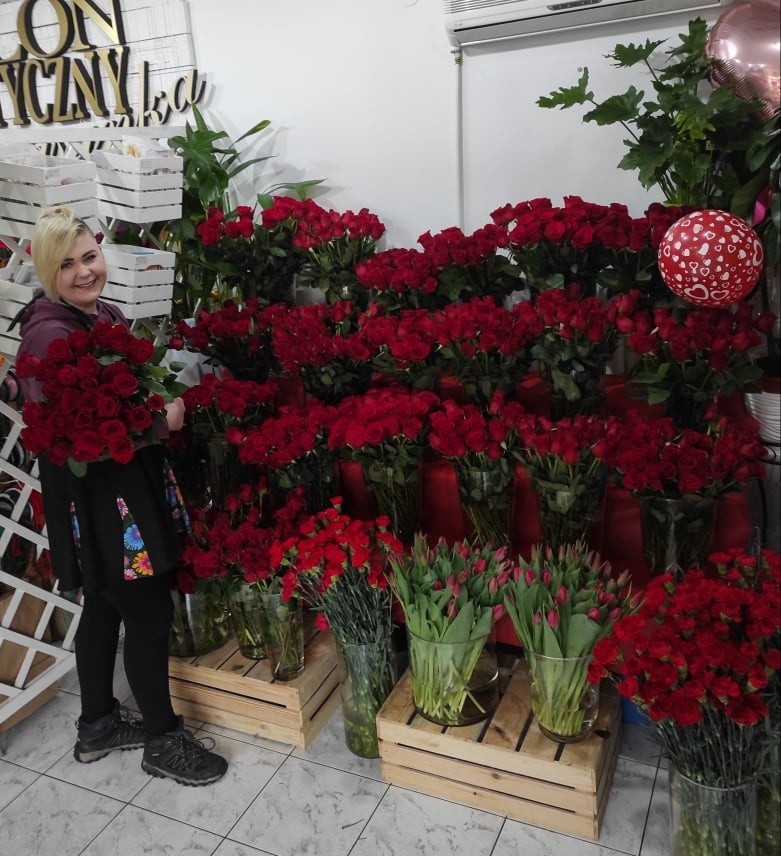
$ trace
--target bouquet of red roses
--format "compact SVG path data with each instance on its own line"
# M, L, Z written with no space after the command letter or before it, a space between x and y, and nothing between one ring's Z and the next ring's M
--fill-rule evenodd
M164 350L155 348L151 341L137 337L122 325L98 321L91 330L79 330L50 343L43 358L27 354L20 355L16 365L17 377L33 379L41 384L41 400L26 402L21 413L25 424L22 434L23 445L33 454L45 453L48 460L57 465L67 464L76 475L85 475L88 462L110 459L125 464L130 462L138 446L160 442L153 425L156 418L164 418L166 404L182 392L184 387L167 368L160 365Z

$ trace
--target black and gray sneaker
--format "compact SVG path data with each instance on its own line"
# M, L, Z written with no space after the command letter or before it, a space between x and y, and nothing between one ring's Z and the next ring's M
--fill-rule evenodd
M163 735L147 737L142 762L142 768L151 775L163 778L170 778L181 784L191 786L200 786L214 783L223 776L228 766L226 759L211 751L215 742L209 738L202 740L197 738L186 728L180 715L176 729Z
M77 740L74 750L74 758L80 763L89 763L102 758L114 750L126 750L140 748L145 745L145 733L140 721L131 717L126 708L121 708L116 699L112 712L91 723L85 723L80 718L77 722Z

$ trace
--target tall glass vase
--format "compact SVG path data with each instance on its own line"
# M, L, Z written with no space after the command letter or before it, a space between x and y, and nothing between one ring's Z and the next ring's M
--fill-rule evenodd
M266 657L266 648L262 633L263 621L263 601L261 593L257 586L242 581L233 583L229 595L231 625L241 653L245 658L259 660Z
M387 634L379 634L376 640L364 643L350 643L339 640L338 649L344 675L340 686L346 745L354 755L367 758L376 758L380 756L375 716L393 688L396 680L395 659L390 625Z
M752 781L732 787L709 787L687 777L671 765L670 778L671 856L756 856L756 783Z
M246 469L238 460L238 449L230 444L220 432L211 436L207 443L207 476L209 493L213 507L224 510L227 496L238 491Z
M541 536L542 544L556 551L564 544L583 540L590 525L601 517L603 511L604 485L602 481L588 485L568 486L557 485L532 477L533 487L538 499Z
M487 644L488 636L457 643L444 643L418 636L408 629L409 670L413 701L416 709L424 718L443 726L458 726L478 722L490 716L498 703L498 670L495 652Z
M638 494L637 498L640 506L643 557L652 575L668 572L680 574L690 567L701 565L710 553L713 540L715 516L715 498L690 494L675 499L653 494Z
M370 464L364 464L362 468L367 487L376 500L378 512L389 517L394 535L404 544L411 544L415 534L420 528L420 472L418 467L406 471L392 466L385 466L381 461Z
M546 656L528 650L526 654L529 670L532 709L541 731L551 740L568 743L583 740L591 734L599 712L600 695L599 686L588 683L588 671L592 656L564 658Z
M286 681L292 680L304 670L304 647L303 614L301 602L296 599L284 601L279 593L262 592L263 606L261 627L271 670L277 680Z
M227 640L230 634L229 610L227 601L218 583L212 580L201 580L193 593L183 593L175 590L171 592L174 605L174 613L169 638L169 655L179 657L190 657L202 655L221 647Z
M509 468L498 466L494 469L482 469L463 467L457 468L457 478L462 508L471 525L474 535L481 545L491 544L497 549L504 546L509 546L513 491L513 475Z

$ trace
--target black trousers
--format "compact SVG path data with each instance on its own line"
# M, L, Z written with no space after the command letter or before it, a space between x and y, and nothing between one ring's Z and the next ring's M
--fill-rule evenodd
M129 684L143 719L145 729L150 734L162 734L175 728L176 718L171 704L168 680L168 641L173 612L169 573L156 576L119 583L92 594L85 594L82 614L75 638L76 665L81 688L82 720L92 722L111 711L114 703L113 680L120 624L124 622L124 665Z

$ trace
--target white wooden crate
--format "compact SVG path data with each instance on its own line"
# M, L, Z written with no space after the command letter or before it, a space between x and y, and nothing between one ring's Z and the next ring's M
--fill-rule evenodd
M37 218L44 208L57 204L68 204L76 215L84 219L94 218L97 214L97 196L96 169L95 164L81 160L38 154L19 154L0 157L0 235L9 235L24 239L30 239Z
M183 178L182 174L183 160L180 156L148 157L136 157L109 151L97 150L91 156L97 167L98 195L98 208L100 217L117 219L127 222L142 224L181 217Z
M17 314L32 298L35 289L39 284L37 279L32 272L32 262L23 265L21 269L17 271L17 280L13 281L0 277L0 355L14 357L17 353L20 341L19 324L11 331L7 330L11 321Z
M147 318L166 315L170 312L173 290L175 254L170 252L120 244L104 244L102 248L108 271L109 279L103 293L104 298L118 305L129 319Z

